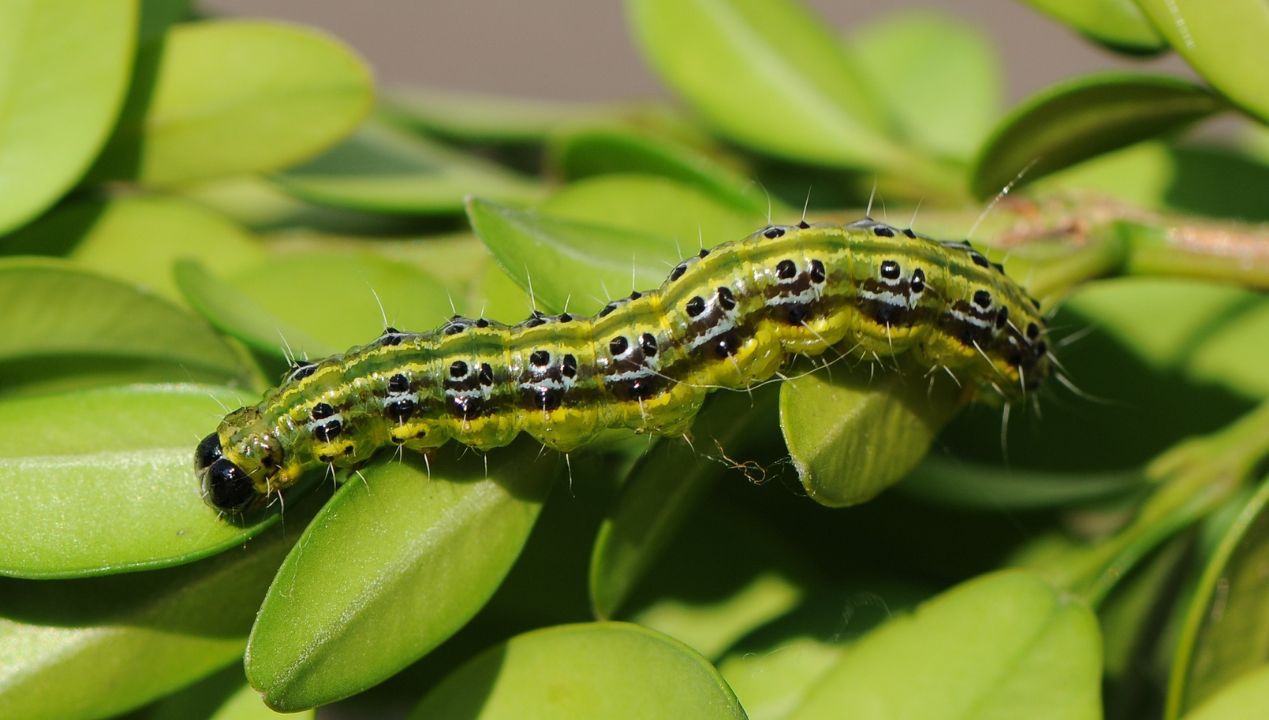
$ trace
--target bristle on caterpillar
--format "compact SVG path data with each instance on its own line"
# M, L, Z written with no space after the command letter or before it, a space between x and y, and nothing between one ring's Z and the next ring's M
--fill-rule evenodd
M388 445L424 450L453 440L481 451L503 446L525 431L549 447L566 452L585 444L604 428L625 428L665 436L686 431L710 390L746 388L773 377L794 355L818 356L832 349L855 357L886 358L904 354L931 369L948 368L973 392L989 387L1013 400L1039 387L1051 370L1038 303L966 242L941 242L866 218L846 225L771 226L677 264L660 288L613 301L592 318L535 313L515 326L456 316L432 332L410 333L388 328L375 341L318 362L299 364L257 405L234 410L197 448L194 462L208 503L222 511L242 511L293 485L304 472L320 466L351 467Z

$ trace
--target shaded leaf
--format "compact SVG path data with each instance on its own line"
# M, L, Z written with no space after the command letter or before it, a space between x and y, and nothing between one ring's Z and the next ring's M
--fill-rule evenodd
M1229 684L1263 666L1269 656L1269 610L1264 603L1269 591L1269 575L1264 571L1269 565L1269 479L1246 503L1225 533L1204 572L1191 602L1174 659L1168 697L1168 718L1202 716L1210 710L1188 712L1210 702L1234 702L1215 700Z
M745 718L744 711L715 668L687 646L646 628L622 623L595 623L552 627L523 634L490 649L458 669L429 694L415 710L411 718L517 718L601 717L616 720L624 718L677 717L705 720L716 718Z
M761 187L736 171L721 165L697 150L653 134L620 127L591 126L576 128L557 134L549 146L552 165L565 176L573 179L606 174L622 173L664 176L701 189L717 200L747 214L766 214L769 200Z
M804 374L782 383L780 402L781 428L795 467L809 496L823 505L834 507L863 503L902 478L922 460L936 434L965 402L965 391L940 374L929 381L916 371L903 372L890 368L839 368Z
M132 196L106 200L79 201L65 204L3 241L0 247L6 254L32 254L64 256L89 269L157 292L172 300L182 299L173 276L173 265L178 258L195 259L217 273L230 272L260 261L264 256L257 241L229 220L191 203L158 196Z
M286 715L273 711L264 704L260 697L246 682L241 664L234 662L231 666L195 684L167 697L148 710L146 717L150 720L277 720L281 718L293 718L297 720L312 720L315 715L314 710Z
M306 201L339 208L379 213L420 215L461 213L466 195L476 193L506 201L526 201L536 199L542 192L535 183L493 163L449 149L381 122L370 121L346 141L319 157L272 177L284 190Z
M0 487L8 501L0 506L0 574L34 578L87 576L183 564L236 546L278 520L275 513L249 519L248 525L229 522L204 503L192 463L197 440L215 429L225 406L238 407L245 398L231 390L198 386L137 386L0 401Z
M1261 712L1269 703L1269 664L1262 664L1257 669L1247 672L1221 689L1199 707L1184 716L1185 720L1239 720L1252 717Z
M4 378L0 393L90 384L95 382L188 381L243 381L250 374L237 353L203 322L169 302L137 290L118 281L84 271L65 261L28 258L0 259L0 364Z
M309 29L272 21L202 21L172 26L160 41L140 49L134 80L118 124L91 175L97 180L128 179L148 185L160 186L225 175L272 170L295 163L325 149L352 130L368 112L372 96L371 78L363 62L342 44Z
M270 706L283 711L308 708L357 693L395 674L459 630L493 594L521 550L556 472L553 461L533 462L540 448L526 441L489 457L488 473L481 458L438 465L432 475L418 456L371 466L345 484L304 533L297 551L288 557L263 604L249 642L246 664L248 677Z
M297 537L295 527L308 519L292 505L289 532L273 531L251 541L243 550L233 550L202 562L173 569L124 576L60 581L0 580L0 695L0 716L18 718L105 717L136 707L178 689L238 659L258 604L282 557Z
M929 456L912 471L900 488L904 494L926 501L948 506L998 511L1005 508L1036 509L1067 506L1123 497L1145 488L1149 484L1143 473L1136 471L1089 473L1069 473L1005 467L965 461L939 456Z
M138 4L133 0L103 0L85 5L74 0L7 1L0 9L0 71L0 139L0 235L45 210L85 172L108 136L127 90L137 29Z
M971 191L980 199L991 197L1013 182L1026 183L1099 154L1174 130L1225 109L1224 101L1199 86L1179 78L1122 73L1111 73L1083 77L1052 86L1026 101L1001 122L979 152L971 178Z
M617 106L594 103L551 101L538 99L479 94L420 87L398 87L385 90L383 113L393 123L429 134L457 141L477 143L525 143L540 142L564 124L617 114L621 110Z
M789 719L865 716L883 707L888 718L968 717L981 718L1101 718L1100 690L1101 650L1096 619L1086 607L1058 592L1034 576L1012 570L983 576L962 584L921 605L912 615L897 617L855 643L808 693ZM920 678L920 692L913 692L913 678Z
M1269 46L1263 41L1269 34L1269 8L1261 0L1224 0L1220 2L1207 2L1203 0L1135 0L1137 4L1169 42L1204 78L1227 97L1265 122L1269 122Z
M591 604L598 618L611 618L659 558L684 523L728 469L717 453L748 452L774 431L776 391L773 387L758 391L756 399L741 393L720 393L710 399L692 426L692 446L675 438L664 438L633 467L614 504L601 525L592 549L589 582Z

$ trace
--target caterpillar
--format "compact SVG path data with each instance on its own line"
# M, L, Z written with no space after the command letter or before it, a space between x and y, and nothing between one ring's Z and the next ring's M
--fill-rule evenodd
M195 466L205 500L220 512L241 513L293 485L305 471L319 466L355 467L386 445L428 450L452 440L482 451L506 445L522 432L563 453L585 444L601 430L621 427L665 436L684 433L712 388L743 389L771 378L795 355L817 356L834 349L842 356L883 358L906 354L927 368L955 371L972 392L991 387L1010 400L1034 391L1052 371L1038 302L967 242L941 241L867 218L847 224L772 225L678 263L660 287L612 302L591 318L535 313L515 326L455 316L432 332L414 333L388 328L375 341L320 361L298 363L259 404L234 410L196 447Z

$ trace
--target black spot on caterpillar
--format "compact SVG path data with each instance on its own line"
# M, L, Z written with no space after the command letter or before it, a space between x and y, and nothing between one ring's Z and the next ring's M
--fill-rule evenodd
M619 428L664 435L684 433L711 389L743 389L770 378L795 355L819 355L832 348L857 357L883 358L905 353L931 369L947 368L978 389L991 387L1012 400L1038 387L1051 372L1036 302L967 243L938 241L865 218L847 225L771 226L677 264L661 287L610 303L592 319L534 313L516 326L456 316L431 332L413 333L389 329L373 342L295 369L258 404L233 411L197 448L194 462L207 502L221 511L240 511L292 486L305 471L321 465L355 466L389 444L424 450L453 440L481 451L509 444L521 431L564 453L585 444L602 429Z

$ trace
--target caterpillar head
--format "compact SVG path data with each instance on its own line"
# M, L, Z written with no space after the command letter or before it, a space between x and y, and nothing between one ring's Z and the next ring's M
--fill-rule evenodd
M200 481L204 500L215 509L229 513L239 513L258 507L264 503L271 484L268 477L276 466L277 446L255 407L246 407L235 411L225 418L216 432L211 433L200 442L195 451L195 469Z

